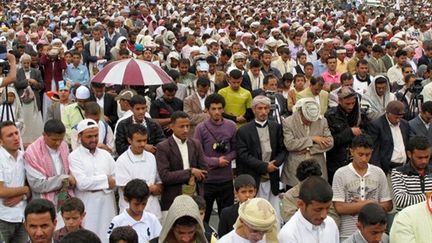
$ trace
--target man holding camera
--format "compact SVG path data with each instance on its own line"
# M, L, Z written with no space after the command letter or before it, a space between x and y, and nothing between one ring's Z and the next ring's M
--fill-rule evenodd
M228 119L224 119L222 115L224 111L225 104L225 100L220 94L212 94L207 97L205 101L205 105L209 118L198 124L195 130L194 138L201 142L205 159L209 167L209 171L204 182L204 196L207 206L204 220L208 223L210 218L213 206L214 200L216 200L218 208L219 215L223 208L230 206L234 203L233 186L232 182L233 178L233 173L231 167L231 161L236 158L235 144L236 124L232 121Z
M4 87L9 85L10 84L15 82L16 80L16 59L14 55L5 53L6 58L7 59L2 61L4 62L0 62L0 87ZM5 70L7 68L7 64L6 63L10 64L9 65L9 70L6 74ZM7 76L3 77L3 75L4 74Z

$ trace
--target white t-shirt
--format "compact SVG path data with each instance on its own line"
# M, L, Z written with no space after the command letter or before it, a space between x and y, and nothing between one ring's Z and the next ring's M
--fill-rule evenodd
M113 229L118 227L125 226L129 226L133 228L137 232L139 240L139 243L146 243L155 238L159 237L162 227L159 221L154 214L150 213L144 211L141 220L137 221L130 216L125 209L121 214L114 217L111 222L109 226L108 233L108 239Z
M117 160L115 166L116 184L120 187L124 187L130 180L135 179L140 179L145 180L148 185L158 184L161 183L161 180L158 173L156 165L156 161L154 155L146 151L145 150L139 159L135 156L129 148L129 149L122 154ZM160 204L159 203L158 198L154 196L150 196L148 200L147 205L145 211L149 212L153 214L158 218L162 217ZM119 203L120 211L122 211L128 207L128 203L124 200L123 194L123 190L121 188L119 191Z
M251 243L250 241L238 235L235 231L235 229L225 235L216 242L219 243ZM265 237L261 240L256 243L266 243L265 236L263 236Z

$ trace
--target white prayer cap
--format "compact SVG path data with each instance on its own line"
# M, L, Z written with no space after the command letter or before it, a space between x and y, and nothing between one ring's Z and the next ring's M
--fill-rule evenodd
M252 22L250 26L252 28L258 28L260 26L260 22L256 21L254 22Z
M90 92L88 88L82 85L76 90L76 95L75 93L76 98L81 100L85 100L90 98Z
M295 107L299 110L301 110L303 115L308 121L313 122L318 120L320 116L320 109L318 104L315 100L315 99L311 97L306 97L308 98L303 98L297 101Z
M209 64L205 61L200 61L199 63L198 61L197 70L198 71L209 71Z
M79 134L84 131L91 128L98 128L98 124L94 120L90 119L85 119L81 121L80 121L77 126L77 133Z
M246 59L246 55L242 52L238 52L234 54L232 58L233 58L233 62L234 61L241 59Z

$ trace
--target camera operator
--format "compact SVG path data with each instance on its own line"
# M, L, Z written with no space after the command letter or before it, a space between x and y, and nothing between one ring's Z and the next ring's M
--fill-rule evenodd
M225 99L220 94L211 94L205 100L205 105L209 118L198 124L195 130L194 138L198 140L202 146L205 159L209 167L207 177L204 182L204 198L207 205L204 219L208 224L215 199L217 202L219 214L224 207L230 206L234 203L233 186L232 182L233 178L233 173L231 167L231 161L236 158L235 143L236 125L233 121L223 118L223 114L225 105Z
M0 66L1 72L0 83L0 87L4 87L15 82L16 80L16 60L15 56L9 53L6 55L7 59L8 60L4 60ZM7 68L9 68L8 72Z
M416 85L416 76L413 74L409 74L404 76L404 84L402 88L395 94L397 99L403 103L405 107L405 113L403 118L408 121L414 118L419 112L422 101L422 98L420 94L422 89L421 87L421 83Z
M278 84L278 80L276 76L271 74L264 77L263 83L263 88L256 89L252 93L253 97L260 95L266 96L270 99L271 103L270 111L269 116L269 120L275 121L279 124L282 124L283 119L289 116L290 113L287 107L287 100L281 94L277 93Z

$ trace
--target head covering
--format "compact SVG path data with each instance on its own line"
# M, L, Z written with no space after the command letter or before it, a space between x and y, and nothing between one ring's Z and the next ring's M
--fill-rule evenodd
M161 231L159 238L159 242L165 242L176 220L184 216L189 216L195 219L198 223L196 230L195 239L197 243L207 242L204 233L204 227L201 219L200 218L199 210L198 206L192 198L192 197L185 195L178 195L174 200L170 208L169 209Z
M270 106L271 104L271 100L267 96L261 95L257 95L259 96L254 97L252 101L251 107L254 108L256 105L261 104L262 104Z
M76 90L76 94L75 95L77 99L85 100L90 98L90 92L88 88L82 85Z
M92 128L97 128L99 127L95 120L89 119L85 119L81 121L80 121L77 126L77 133L79 134L85 130Z
M144 51L144 46L143 45L139 43L135 43L135 51L139 51L140 52Z
M404 105L401 101L395 100L388 103L386 108L386 112L390 113L394 115L404 115L405 113L405 109Z
M130 101L133 96L137 95L137 92L135 90L131 89L124 89L124 91L123 89L115 99L116 101L121 100L126 100Z
M238 52L234 54L233 57L233 61L235 61L239 59L246 59L246 55L242 52Z
M197 71L209 71L209 64L205 61L201 61L197 63Z
M250 228L254 230L266 232L266 238L267 242L277 242L277 223L276 214L274 209L270 203L266 200L261 198L253 198L241 204L239 207L238 213L239 215L235 224L234 223L234 228L237 229L245 226L242 224L246 224Z
M338 92L337 94L339 99L343 99L351 97L355 95L356 94L355 90L350 87L342 87Z
M313 122L318 120L320 116L320 109L319 105L315 100L315 99L311 97L306 97L308 98L303 98L297 101L295 105L298 110L302 109L301 110L303 115L308 121Z

